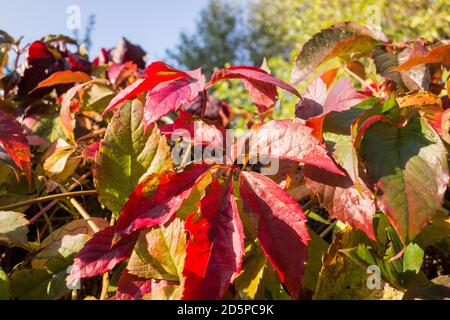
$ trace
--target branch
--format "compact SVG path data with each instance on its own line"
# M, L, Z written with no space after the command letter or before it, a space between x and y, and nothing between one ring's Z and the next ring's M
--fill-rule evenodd
M0 206L0 211L6 211L15 209L34 204L41 202L49 201L57 199L67 198L71 197L91 195L96 195L99 193L95 190L87 190L85 191L80 191L70 192L55 194L37 198L32 199L1 207Z

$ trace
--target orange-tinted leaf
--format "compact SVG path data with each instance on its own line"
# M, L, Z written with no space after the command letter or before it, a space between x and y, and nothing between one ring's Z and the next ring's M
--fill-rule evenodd
M92 79L89 75L81 71L72 71L68 70L66 71L62 71L56 72L51 75L45 80L41 81L36 88L48 87L60 84L65 84L79 82L86 82Z
M406 61L399 65L395 70L398 71L408 70L418 65L423 64L442 63L446 63L446 64L450 63L450 45L442 45L444 46L434 47L431 51L424 55L416 55L411 57Z

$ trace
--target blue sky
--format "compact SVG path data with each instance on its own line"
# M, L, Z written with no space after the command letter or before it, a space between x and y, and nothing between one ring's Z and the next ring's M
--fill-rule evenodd
M72 35L72 31L67 28L67 20L71 16L65 12L70 5L78 5L81 13L81 30L83 30L90 14L96 14L96 24L92 36L93 45L91 51L91 56L96 56L101 47L113 47L121 36L125 36L132 42L140 44L149 54L150 60L164 57L165 50L173 47L177 44L180 32L185 31L191 32L195 30L195 22L198 18L200 10L207 5L208 0L130 0L124 1L99 0L0 0L0 28L6 31L16 38L22 35L27 43L48 34L55 34L59 33Z

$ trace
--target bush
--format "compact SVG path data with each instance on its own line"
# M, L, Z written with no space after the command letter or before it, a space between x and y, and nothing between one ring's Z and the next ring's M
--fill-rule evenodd
M448 285L450 232L448 210L449 81L450 45L439 41L415 41L394 43L378 30L357 23L339 23L318 33L305 43L295 62L290 83L306 89L302 92L271 74L267 67L234 66L217 69L206 79L201 70L181 71L157 60L141 70L143 50L124 40L119 48L104 51L92 63L72 39L55 35L34 42L21 51L20 43L2 31L0 60L2 65L0 117L0 184L0 298L9 299L224 299L379 299L442 298L442 291L432 289ZM235 105L236 89L229 104L214 97L226 98L228 84L237 81L244 102L254 107L241 108ZM6 63L16 53L16 63ZM27 51L20 66L20 52Z

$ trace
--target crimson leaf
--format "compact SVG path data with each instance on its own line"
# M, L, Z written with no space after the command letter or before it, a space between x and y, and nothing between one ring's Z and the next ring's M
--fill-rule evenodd
M141 183L137 187L131 194L128 200L124 206L115 227L116 233L116 238L126 237L135 231L145 227L152 227L158 225L162 225L170 220L175 212L177 211L190 194L192 190L203 177L203 174L210 168L206 165L200 164L189 168L180 173L175 173L171 171L167 171L162 173L156 173L148 177Z
M310 237L307 230L306 223L307 219L298 203L294 200L282 189L277 184L267 177L254 172L242 172L240 178L240 192L244 208L249 209L258 216L258 235L262 249L276 270L280 278L294 299L298 299L300 294L301 286L301 280L304 270L304 264L307 259L308 252L307 248Z
M186 222L186 228L190 234L190 238L187 244L183 274L185 278L183 299L219 299L223 297L231 281L240 272L244 250L244 239L243 228L232 192L231 183L224 187L215 179L207 195L202 199L200 206L202 215L199 219L195 213L189 216Z
M0 145L8 154L19 169L23 170L29 183L31 182L31 171L30 160L31 156L30 149L27 139L23 132L22 128L19 122L17 122L15 118L0 110Z
M138 80L134 83L121 92L114 98L111 101L104 111L103 114L108 112L118 105L126 100L132 99L138 96L141 92L149 91L161 83L181 78L188 78L189 76L184 72L175 69L160 61L156 61L148 66L145 71L146 77Z
M227 68L221 69L214 72L208 85L207 89L220 80L229 79L242 79L246 88L257 107L260 112L265 112L275 104L278 95L276 87L279 87L299 97L300 96L296 89L279 79L269 74L261 68L244 66L235 66Z

